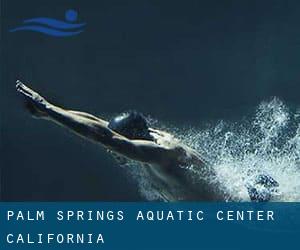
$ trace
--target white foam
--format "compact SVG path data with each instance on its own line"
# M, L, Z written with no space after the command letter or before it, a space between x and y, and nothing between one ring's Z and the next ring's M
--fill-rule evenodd
M300 155L300 118L299 111L292 113L282 101L277 98L273 98L272 100L263 102L259 105L254 115L246 119L242 119L241 122L234 122L220 121L204 130L190 129L188 131L184 130L176 129L176 135L186 144L200 152L209 163L215 168L220 186L220 190L226 193L228 198L240 201L249 199L245 184L258 173L267 173L280 183L279 195L274 199L280 201L300 201L300 169L299 165ZM132 166L130 171L138 183L141 193L148 199L158 199L160 191L151 185L151 177L140 167L136 167ZM213 181L210 177L206 177L208 181ZM197 171L193 171L193 175L197 175Z

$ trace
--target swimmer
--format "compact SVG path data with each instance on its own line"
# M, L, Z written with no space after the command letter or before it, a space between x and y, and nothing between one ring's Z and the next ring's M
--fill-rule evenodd
M195 200L218 201L231 200L219 187L215 171L201 156L198 152L184 144L167 132L149 127L147 119L141 114L137 112L126 112L108 121L87 113L65 109L51 104L47 100L18 80L16 86L17 91L25 98L28 110L37 118L50 120L67 128L79 135L94 142L101 144L107 149L123 158L140 162L142 167L146 168L153 178L154 185L160 189L162 199L167 201L184 200ZM189 169L190 165L196 168L204 175L210 177L197 180L192 180Z

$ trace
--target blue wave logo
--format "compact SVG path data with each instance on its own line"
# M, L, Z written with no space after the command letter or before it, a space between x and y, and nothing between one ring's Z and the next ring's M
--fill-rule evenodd
M23 21L23 25L9 30L10 32L25 31L30 31L39 32L50 36L61 37L65 37L77 35L85 30L82 28L87 24L83 23L74 23L77 21L78 13L74 10L70 9L65 12L65 21L63 21L51 18L41 17L29 19Z

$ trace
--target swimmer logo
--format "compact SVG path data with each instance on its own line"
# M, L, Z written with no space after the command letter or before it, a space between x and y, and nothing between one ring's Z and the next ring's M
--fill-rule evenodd
M84 31L83 28L87 23L73 23L77 20L78 14L75 10L70 9L65 12L65 21L44 17L40 17L31 19L27 19L23 21L23 25L9 30L10 32L25 31L32 31L42 33L50 36L59 37L67 37L77 35Z

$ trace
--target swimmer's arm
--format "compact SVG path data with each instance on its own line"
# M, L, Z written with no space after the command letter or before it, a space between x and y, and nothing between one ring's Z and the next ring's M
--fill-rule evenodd
M151 141L143 140L130 140L117 134L113 136L113 144L111 145L111 149L120 154L128 158L146 163L162 165L168 165L168 163L173 162L175 158L174 149L161 146Z
M92 140L103 145L111 150L123 155L131 159L141 161L147 163L155 163L160 164L165 161L170 161L172 150L158 145L154 142L142 140L130 140L116 133L108 128L108 122L86 113L75 111L71 111L61 108L50 103L44 98L20 82L17 82L16 88L18 92L22 94L29 103L41 114L39 117L45 119L53 121L88 139Z
M101 144L107 148L126 157L130 159L148 163L161 164L169 159L171 154L170 153L171 150L160 146L153 142L144 140L130 140L108 128L108 123L105 121L94 120L81 115L77 115L76 113L68 111L53 105L47 109L47 113L51 119L60 124L67 127L72 130L76 133L97 143Z
M25 97L26 102L30 104L30 108L33 112L36 117L45 119L53 121L70 129L80 135L89 139L98 141L103 136L103 143L108 143L104 140L113 136L109 132L107 126L108 122L89 114L81 112L75 111L71 111L61 108L50 103L44 98L21 82L17 80L16 90Z

